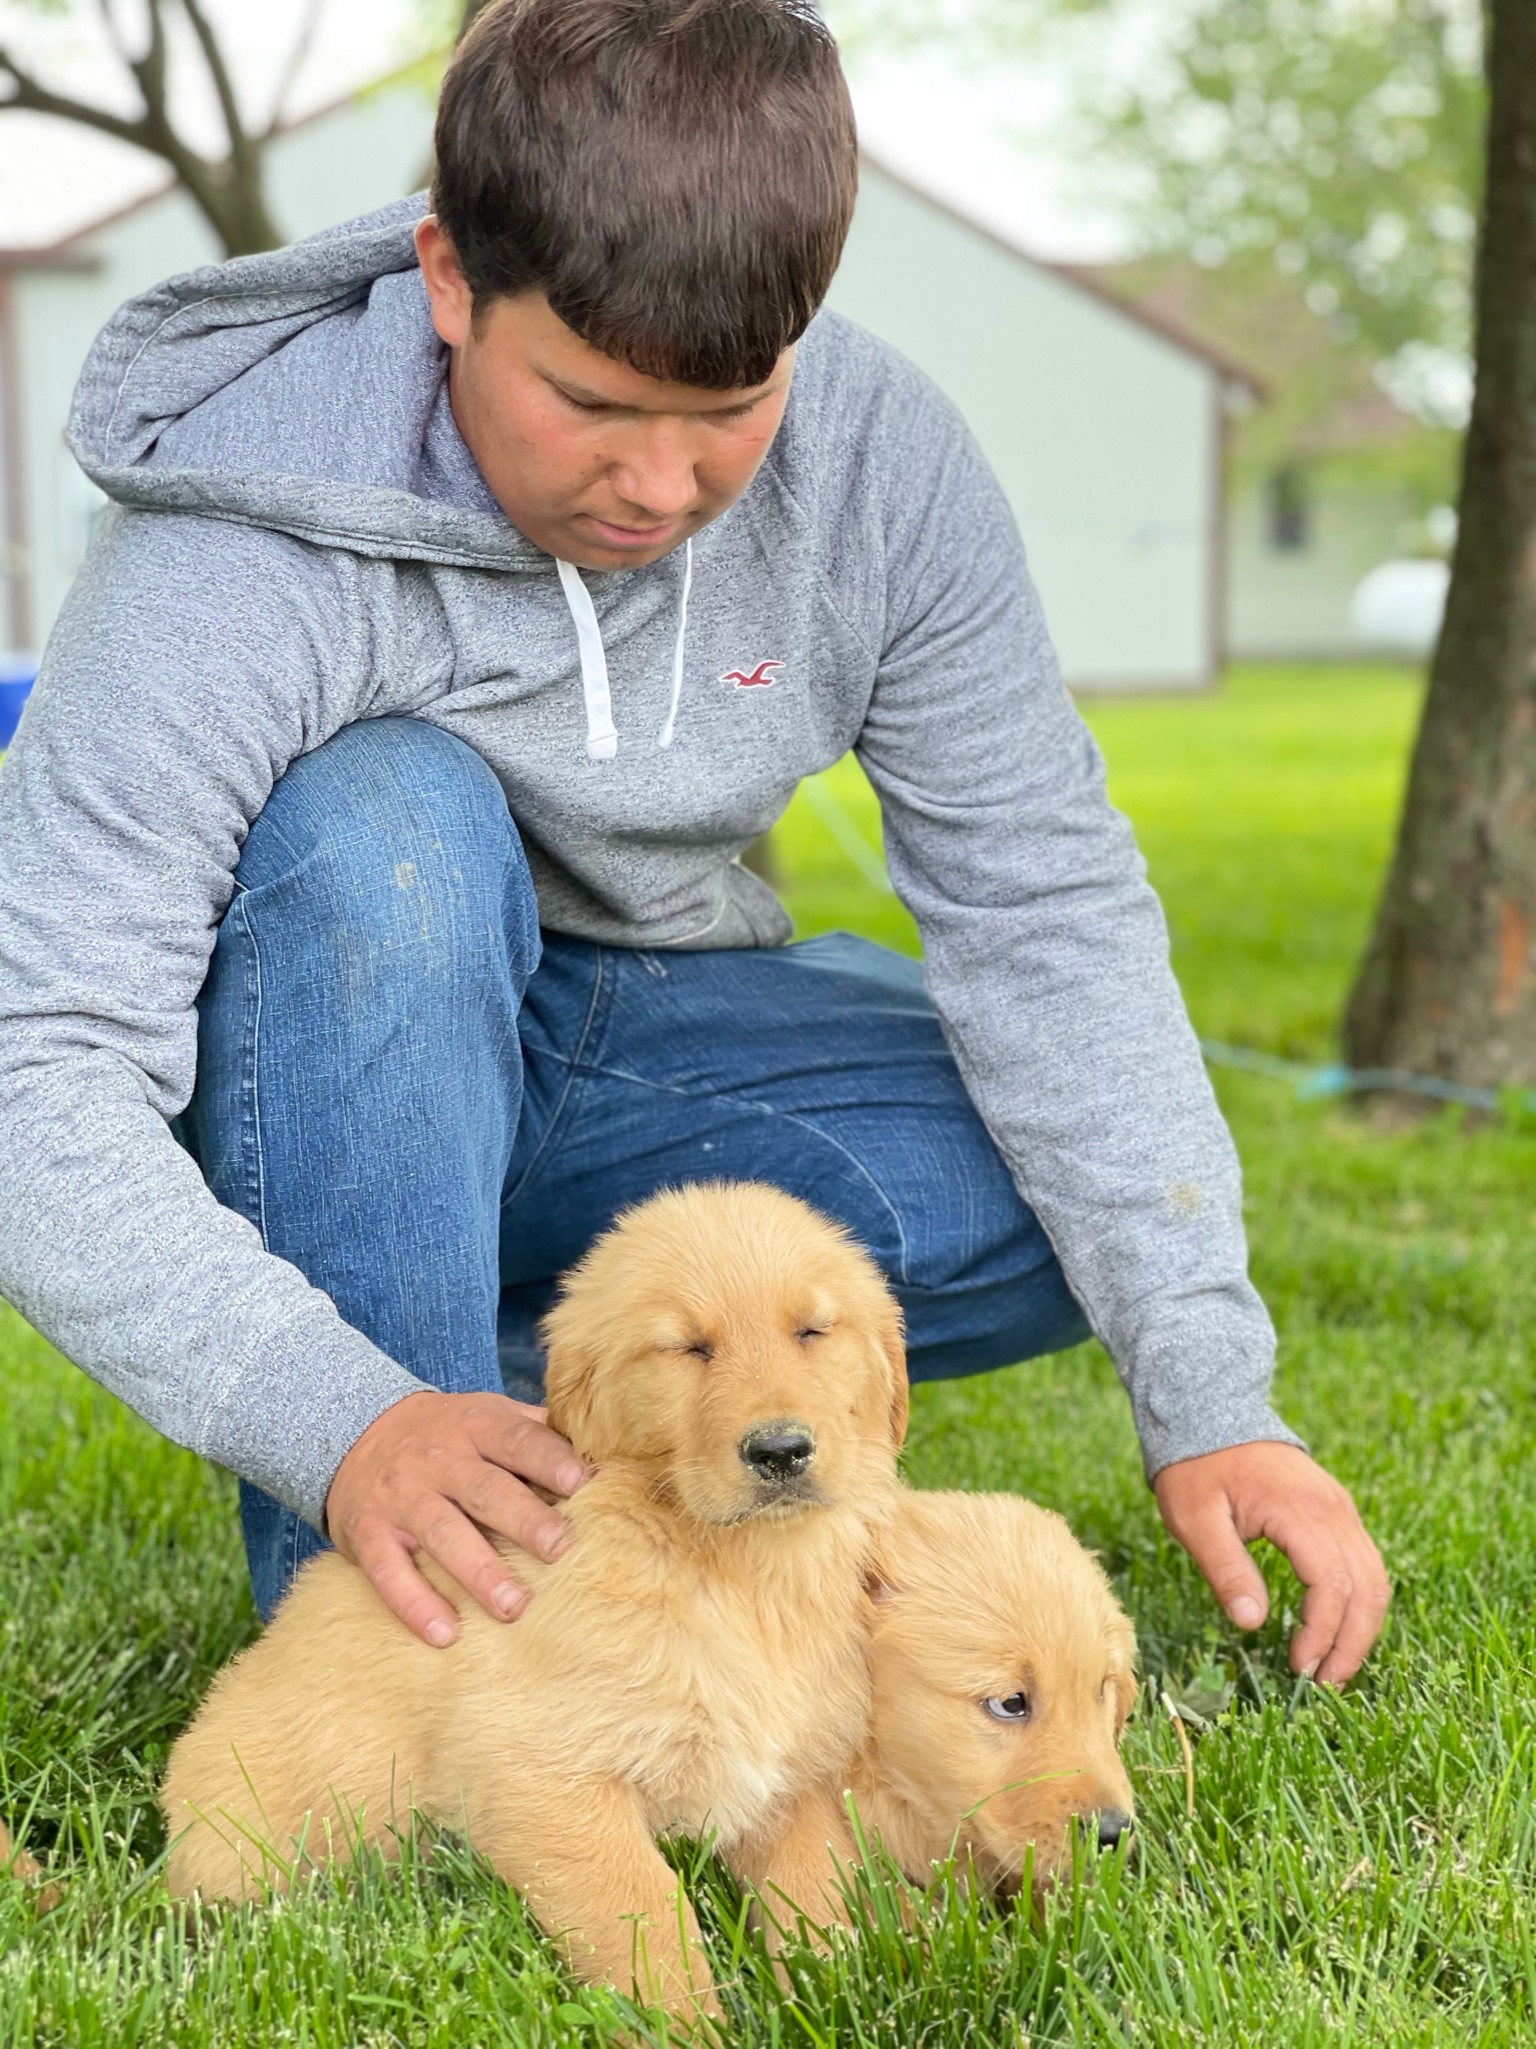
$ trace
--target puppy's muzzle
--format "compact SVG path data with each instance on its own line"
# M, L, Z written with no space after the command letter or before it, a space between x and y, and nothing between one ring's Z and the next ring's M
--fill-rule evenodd
M738 1457L760 1484L773 1489L787 1489L801 1479L813 1462L816 1452L815 1437L805 1425L793 1421L777 1421L749 1430L738 1443Z
M1089 1817L1087 1825L1095 1830L1097 1847L1101 1850L1112 1850L1133 1826L1132 1816L1122 1810L1111 1807L1098 1810L1097 1814Z

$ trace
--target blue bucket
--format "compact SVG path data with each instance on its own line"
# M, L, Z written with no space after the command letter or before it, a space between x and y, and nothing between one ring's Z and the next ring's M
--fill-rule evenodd
M32 654L13 653L0 656L0 750L8 746L15 733L23 708L37 675L40 658Z

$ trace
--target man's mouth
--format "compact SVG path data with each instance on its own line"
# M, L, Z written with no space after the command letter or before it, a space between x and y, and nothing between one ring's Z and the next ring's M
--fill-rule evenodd
M608 521L590 513L581 515L604 545L617 549L643 550L666 545L680 536L683 526L682 520L670 520L647 526L632 526Z

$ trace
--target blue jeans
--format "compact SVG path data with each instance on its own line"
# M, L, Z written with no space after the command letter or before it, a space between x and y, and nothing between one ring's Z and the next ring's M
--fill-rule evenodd
M875 1256L904 1306L914 1380L974 1373L1079 1342L1088 1332L1043 1231L1021 1198L967 1096L913 962L843 934L770 950L656 953L540 933L528 867L499 782L466 744L420 721L389 719L352 725L289 768L249 833L201 999L197 1091L183 1127L214 1195L257 1225L267 1246L330 1295L345 1318L423 1381L445 1390L542 1398L537 1326L561 1273L621 1209L662 1187L716 1177L776 1183L848 1226ZM253 1586L265 1614L322 1537L267 1495L242 1485L242 1521Z

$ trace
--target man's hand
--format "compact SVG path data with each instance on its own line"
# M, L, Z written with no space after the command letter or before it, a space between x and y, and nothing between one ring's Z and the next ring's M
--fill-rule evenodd
M1355 1674L1379 1634L1391 1593L1381 1559L1347 1491L1301 1450L1278 1442L1254 1442L1165 1466L1152 1485L1165 1526L1192 1555L1233 1624L1244 1630L1258 1628L1269 1609L1265 1582L1244 1546L1265 1537L1286 1555L1304 1588L1300 1627L1290 1647L1291 1669L1328 1684L1341 1685Z
M327 1527L337 1551L362 1568L388 1607L427 1643L444 1648L458 1635L459 1619L452 1606L432 1589L413 1561L424 1550L498 1620L516 1619L529 1596L475 1525L481 1524L545 1559L557 1557L570 1541L568 1523L522 1483L527 1479L561 1495L573 1494L589 1473L568 1442L546 1426L543 1411L496 1394L457 1395L426 1391L406 1397L382 1413L356 1441L333 1476L326 1503Z

